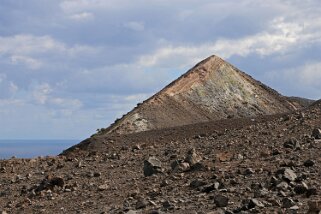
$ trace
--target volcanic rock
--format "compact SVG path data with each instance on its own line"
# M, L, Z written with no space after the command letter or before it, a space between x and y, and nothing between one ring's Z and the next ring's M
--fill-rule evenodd
M200 156L196 153L195 148L193 148L189 150L185 159L186 162L190 164L190 166L192 166L199 162L200 160L201 162L201 157L198 157Z
M136 204L135 208L138 209L142 209L146 207L147 206L147 202L143 199L139 199Z
M290 198L286 198L282 199L282 207L285 208L289 208L295 205L295 202Z
M191 168L190 169L190 164L187 162L182 161L184 160L175 160L175 161L171 163L171 167L174 172L186 172L190 170Z
M244 171L244 175L251 175L255 173L255 172L252 168L248 168Z
M39 186L34 190L37 192L39 192L45 190L52 190L55 186L60 187L62 188L65 184L64 179L60 177L55 177L51 178L49 175L47 178L43 180Z
M157 158L153 157L149 157L149 159L144 161L144 165L143 170L145 176L150 176L156 173L158 173L162 172L162 168L160 167L162 167L161 160L160 162Z
M99 185L98 188L99 191L103 191L108 189L108 185L106 184L101 184L103 185Z
M193 180L190 184L190 185L192 188L196 188L206 185L206 182L202 181L203 180L195 179L197 180Z
M163 208L168 209L173 209L174 207L174 205L169 201L167 200L162 203Z
M224 207L228 206L229 198L225 196L221 195L216 195L214 198L214 202L217 207Z
M283 190L287 190L289 186L287 182L282 182L278 184L277 187L278 189Z
M248 206L249 209L256 207L264 207L264 204L258 200L256 199L250 199Z
M317 188L311 187L313 188L309 188L306 193L306 196L309 197L313 195L318 195L318 191Z
M305 168L306 167L310 167L314 166L315 162L314 161L309 159L310 160L306 160L304 163Z
M306 185L303 181L302 183L295 186L294 189L295 193L299 194L303 194L307 192L308 190L308 188L307 183Z
M321 129L316 129L318 128L314 129L312 133L312 137L314 137L316 139L321 139Z
M294 181L296 181L294 180L298 177L297 176L294 172L294 171L288 168L285 168L278 170L277 174L282 176L283 179L289 182Z
M286 148L295 149L300 147L300 145L297 139L293 138L292 138L288 140L284 143L283 147L284 146Z
M215 184L212 184L204 186L201 188L201 191L205 193L209 193L215 190Z

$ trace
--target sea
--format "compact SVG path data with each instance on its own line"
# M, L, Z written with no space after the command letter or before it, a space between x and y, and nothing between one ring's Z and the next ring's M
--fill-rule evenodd
M21 158L32 158L40 156L52 156L60 154L64 150L80 142L80 140L0 140L0 159L6 159L14 157Z

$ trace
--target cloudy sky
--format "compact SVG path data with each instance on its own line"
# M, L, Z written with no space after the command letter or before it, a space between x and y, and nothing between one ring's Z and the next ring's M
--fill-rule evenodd
M321 2L317 0L237 0L71 0L2 0L0 6L0 139L82 139L94 133L97 128L106 127L118 117L132 109L136 103L145 99L179 76L200 60L214 54L220 56L242 70L286 95L294 95L317 99L321 97Z

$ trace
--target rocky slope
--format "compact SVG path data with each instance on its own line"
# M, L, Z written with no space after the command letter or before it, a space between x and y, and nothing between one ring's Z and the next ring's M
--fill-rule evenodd
M211 56L198 64L181 77L147 100L106 129L102 129L99 134L103 134L116 133L123 134L143 131L184 125L221 119L230 118L250 117L254 116L287 112L302 107L302 102L297 102L297 99L288 99L270 88L252 78L217 56Z
M0 207L3 213L136 213L189 213L193 214L234 213L321 213L321 131L315 128L321 128L321 101L306 109L286 114L238 119L229 119L184 126L168 129L150 131L124 135L94 136L94 142L86 143L57 157L42 157L31 159L14 159L0 161Z

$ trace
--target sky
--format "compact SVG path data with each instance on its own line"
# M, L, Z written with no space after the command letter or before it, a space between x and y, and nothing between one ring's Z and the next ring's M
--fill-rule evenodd
M259 80L285 95L321 99L321 1L315 0L237 0L91 0L1 0L0 7L0 139L84 139L95 133L98 128L106 127L116 119L184 73L199 61L211 55L217 55Z

